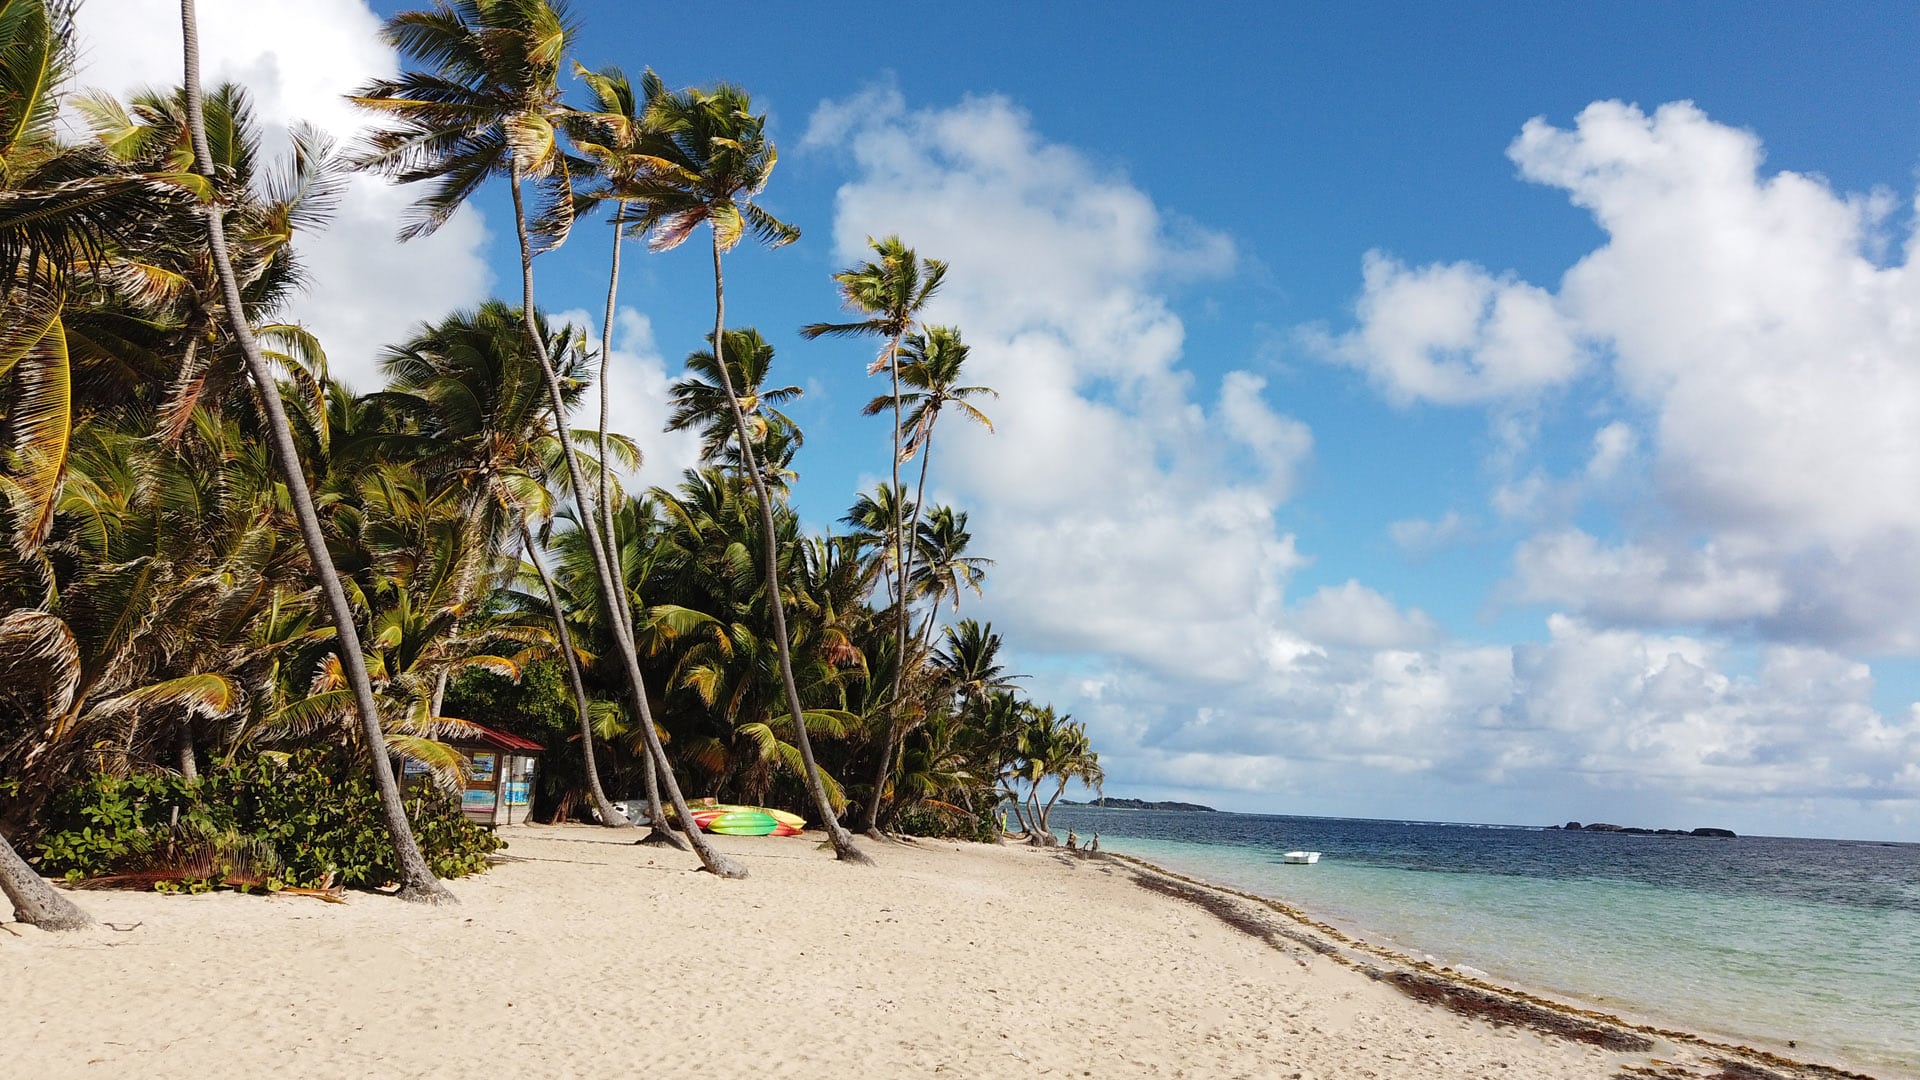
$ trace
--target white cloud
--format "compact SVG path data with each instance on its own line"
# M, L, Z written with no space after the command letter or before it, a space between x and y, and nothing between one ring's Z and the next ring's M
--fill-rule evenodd
M1567 382L1579 373L1586 359L1553 296L1540 288L1463 263L1410 268L1382 252L1371 251L1363 259L1364 290L1356 305L1360 328L1335 338L1318 329L1306 332L1309 344L1328 358L1360 369L1393 401L1402 405L1420 401L1460 404L1530 395Z
M1520 595L1567 604L1611 622L1729 622L1755 626L1771 638L1877 651L1920 652L1920 502L1907 497L1920 483L1920 279L1910 266L1916 235L1889 245L1890 194L1843 195L1815 175L1762 171L1761 141L1682 102L1648 112L1615 101L1583 109L1570 130L1530 120L1507 151L1525 179L1562 189L1607 232L1606 242L1573 265L1554 293L1465 263L1410 269L1377 252L1365 258L1357 329L1323 342L1332 358L1365 369L1391 400L1491 404L1498 420L1540 403L1540 390L1578 373L1576 341L1606 361L1604 375L1633 415L1600 428L1581 473L1556 480L1522 439L1503 448L1491 504L1503 517L1552 529L1521 547L1515 558ZM1563 529L1582 504L1605 490L1622 497L1644 477L1653 500L1635 508L1623 540L1604 549ZM1507 323L1495 314L1504 298L1534 313Z
M487 234L478 211L465 208L432 238L402 246L392 238L414 193L362 175L352 180L329 229L300 239L297 248L309 272L310 288L292 303L288 315L316 332L326 348L334 375L367 390L379 379L376 358L381 346L403 338L412 327L485 297L490 276L483 257ZM301 120L327 132L343 147L367 122L343 97L366 81L396 73L397 58L377 37L380 21L360 0L204 0L199 9L203 81L245 83L273 148L282 147L287 125ZM138 88L178 86L182 78L178 7L135 0L87 0L76 17L82 58L76 84L123 94Z
M936 485L972 512L977 545L997 560L985 611L1031 648L1114 653L1179 677L1227 681L1298 654L1297 642L1278 626L1285 581L1303 559L1272 519L1312 446L1309 429L1269 407L1261 378L1245 370L1227 374L1212 410L1195 400L1181 357L1184 329L1159 289L1168 280L1229 270L1234 252L1225 237L1169 222L1148 195L1068 147L1043 140L1021 110L1001 98L972 98L946 109L909 110L897 92L885 88L817 110L804 145L849 153L855 177L837 192L836 253L847 262L868 258L867 237L898 233L922 254L943 259L952 267L929 320L960 324L972 348L970 378L1000 391L990 408L998 435L971 428L944 429L933 465Z
M1304 423L1274 412L1261 396L1266 380L1248 371L1234 370L1223 378L1217 410L1230 438L1252 451L1254 471L1266 478L1268 494L1277 502L1287 500L1296 486L1298 469L1311 455L1313 444L1311 429Z
M1597 431L1592 440L1592 451L1586 467L1587 478L1597 483L1604 483L1613 479L1638 448L1638 438L1631 426L1621 421L1613 421Z
M1829 651L1773 645L1750 659L1705 639L1604 628L1557 614L1547 620L1548 640L1508 648L1439 642L1421 646L1327 648L1286 672L1275 672L1199 697L1192 688L1117 668L1104 677L1101 696L1074 711L1096 725L1111 792L1166 792L1253 809L1411 816L1444 813L1471 820L1601 819L1656 826L1738 823L1735 827L1805 833L1816 820L1853 835L1893 835L1900 815L1920 811L1920 706L1888 718L1870 704L1874 681L1867 666ZM1072 695L1066 687L1037 680L1036 691Z
M1388 648L1425 644L1439 639L1439 628L1428 615L1418 610L1403 612L1384 596L1352 579L1342 585L1322 587L1298 606L1293 622L1300 631L1316 642L1339 647Z
M1778 821L1816 812L1869 832L1881 808L1920 806L1909 763L1920 748L1920 718L1877 714L1866 667L1819 649L1774 647L1756 658L1753 676L1709 639L1663 636L1555 615L1544 643L1514 647L1446 641L1430 619L1353 580L1286 604L1292 573L1310 560L1274 522L1311 448L1311 432L1271 410L1258 374L1231 371L1213 401L1198 397L1181 358L1183 328L1164 295L1168 279L1230 266L1225 241L1171 228L1145 193L1036 133L1025 115L1002 99L971 99L949 109L915 110L885 88L816 111L807 146L850 155L853 178L839 190L834 235L840 260L864 259L866 237L894 233L953 267L932 319L959 323L972 344L973 381L997 387L996 436L954 428L934 461L935 488L973 512L977 546L997 560L978 612L994 619L1033 678L1027 690L1089 722L1116 793L1176 793L1249 808L1356 813L1453 812L1482 819L1605 814L1655 824ZM1558 479L1534 464L1541 419L1512 401L1536 402L1584 370L1583 335L1558 296L1469 268L1414 271L1376 262L1377 302L1401 294L1432 308L1397 325L1395 363L1372 371L1412 400L1485 401L1505 410L1499 437L1511 469L1509 510L1531 521L1565 513L1587 488L1620 484L1655 464L1665 445L1636 419L1603 424L1573 477ZM1765 550L1743 545L1649 547L1563 531L1540 538L1528 581L1539 599L1619 594L1622 619L1657 601L1674 621L1773 620L1792 610L1793 585L1771 574ZM1428 548L1458 539L1468 524L1453 511L1434 521L1399 521L1390 531L1405 548ZM1638 817L1636 805L1685 813L1686 819ZM1750 809L1761 794L1793 813Z
M1604 619L1628 623L1645 619L1672 624L1703 624L1741 622L1779 614L1788 599L1786 585L1764 561L1750 562L1716 545L1666 552L1635 544L1604 546L1586 532L1570 529L1533 537L1519 546L1514 559L1519 600L1580 604L1585 611Z

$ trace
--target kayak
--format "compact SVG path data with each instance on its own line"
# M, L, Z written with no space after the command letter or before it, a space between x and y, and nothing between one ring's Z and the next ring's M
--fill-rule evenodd
M780 823L769 814L757 809L739 808L713 809L693 812L694 821L704 830L713 833L727 835L760 836L769 835L780 827Z
M706 831L724 835L760 836L765 835L788 836L801 834L806 821L797 815L769 808L724 804L709 804L690 808L695 824Z

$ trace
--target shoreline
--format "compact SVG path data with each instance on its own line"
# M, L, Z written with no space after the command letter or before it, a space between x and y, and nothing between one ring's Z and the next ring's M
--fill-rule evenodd
M1192 876L1119 851L1101 851L1092 857L1108 857L1204 892L1265 908L1319 936L1330 945L1327 956L1360 971L1375 963L1428 975L1438 980L1602 1028L1697 1047L1700 1051L1752 1062L1758 1067L1782 1070L1777 1076L1816 1076L1850 1080L1907 1080L1897 1074L1862 1072L1874 1066L1855 1061L1814 1061L1792 1056L1794 1049L1781 1041L1759 1040L1769 1045L1750 1045L1729 1031L1708 1034L1663 1023L1657 1016L1582 999L1579 995L1530 986L1465 965L1441 964L1381 943L1360 932L1339 927L1287 901ZM1207 901L1197 895L1183 898L1213 911ZM1682 1070L1657 1075L1679 1077L1696 1075ZM1215 912L1220 917L1231 922L1236 917ZM1512 1023L1527 1024L1526 1018L1516 1018ZM1751 1073L1755 1080L1771 1074Z
M36 1077L199 1076L211 1059L244 1073L291 1068L311 1076L438 1076L510 1066L540 1075L597 1077L638 1068L699 1069L717 1075L828 1077L857 1067L876 1076L970 1076L1017 1070L1057 1076L1537 1078L1541 1080L1848 1080L1865 1075L1598 1014L1451 973L1354 938L1281 902L1187 878L1125 855L925 840L873 848L879 867L846 867L818 847L819 833L788 839L716 838L753 876L729 883L695 871L691 855L632 845L633 837L588 826L510 827L507 855L490 873L449 883L461 905L427 909L364 893L334 905L300 897L79 892L101 928L63 936L0 923L0 1038L16 1068ZM1594 1040L1609 1027L1649 1044Z

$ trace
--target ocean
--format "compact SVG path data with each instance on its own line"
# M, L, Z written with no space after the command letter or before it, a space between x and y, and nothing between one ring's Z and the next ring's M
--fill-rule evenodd
M1058 833L1100 834L1101 849L1131 855L1182 873L1290 903L1358 937L1416 956L1480 969L1506 985L1543 991L1608 1011L1862 1070L1880 1077L1920 1077L1920 844L1741 836L1736 839L1585 833L1533 827L1116 809L1062 805L1051 820ZM1282 851L1319 850L1323 859L1311 866L1283 864Z

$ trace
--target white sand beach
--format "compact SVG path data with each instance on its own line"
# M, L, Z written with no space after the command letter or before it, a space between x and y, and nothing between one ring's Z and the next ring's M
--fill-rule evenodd
M1351 950L1272 908L1212 892L1209 911L1191 885L1160 881L1186 898L1139 885L1134 865L1031 849L928 842L872 847L878 867L841 866L811 838L719 838L751 868L749 880L728 883L695 871L694 858L586 826L506 829L511 862L451 885L461 905L428 909L365 893L334 905L310 898L84 892L75 897L104 925L66 936L0 923L0 1074L23 1077L282 1075L320 1078L477 1076L952 1077L1490 1078L1736 1077L1751 1080L1836 1074L1654 1034L1645 1051L1610 1050L1420 1002L1361 969L1398 970L1389 960Z

